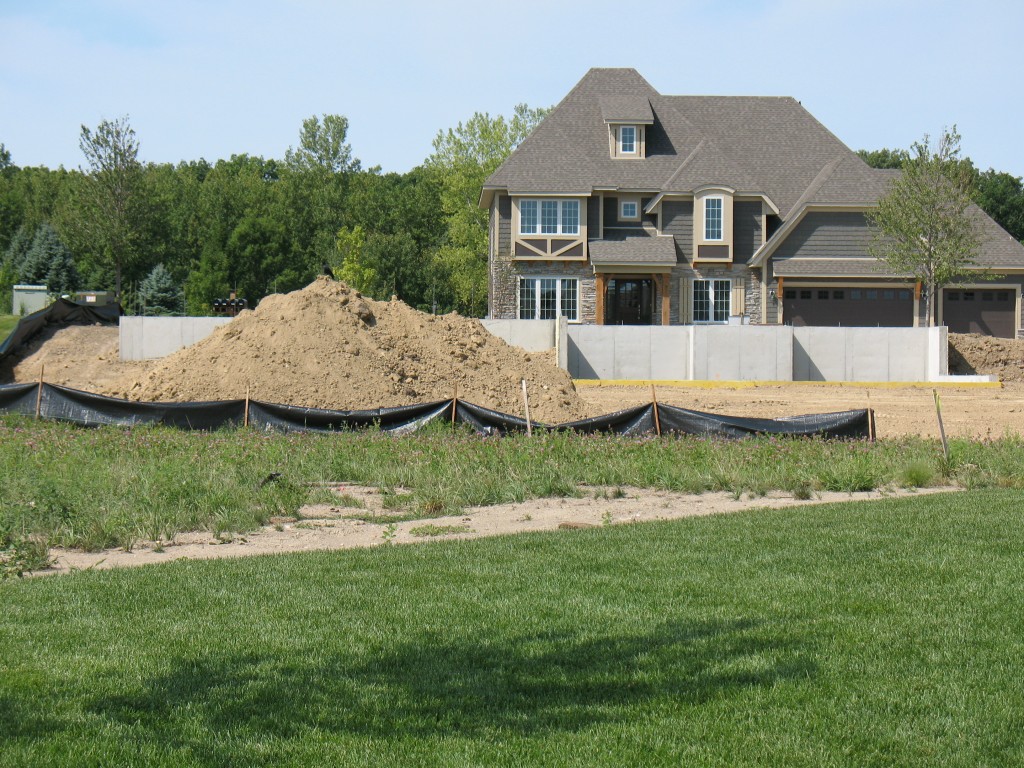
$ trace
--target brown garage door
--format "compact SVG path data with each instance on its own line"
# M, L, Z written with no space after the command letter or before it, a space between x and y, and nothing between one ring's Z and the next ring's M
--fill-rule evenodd
M1014 338L1016 334L1016 292L1005 289L945 289L943 293L943 322L952 332L963 333L977 333L1006 338Z
M913 295L911 289L878 288L796 287L784 289L783 308L783 322L795 326L892 327L909 327L913 325Z

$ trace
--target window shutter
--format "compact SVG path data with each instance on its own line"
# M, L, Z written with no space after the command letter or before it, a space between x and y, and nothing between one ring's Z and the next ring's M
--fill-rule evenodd
M746 314L745 305L745 288L743 280L735 280L732 285L731 292L732 290L730 315L734 316Z
M687 278L681 277L679 281L679 300L678 304L679 322L683 324L688 324L692 322L689 312L689 299L691 292L691 279Z

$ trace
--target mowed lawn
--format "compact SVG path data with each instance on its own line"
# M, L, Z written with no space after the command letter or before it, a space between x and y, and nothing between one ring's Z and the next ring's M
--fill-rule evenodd
M390 766L567 765L1005 766L1024 763L1024 531L1019 490L986 490L877 502L754 512L693 520L345 552L197 562L0 583L0 765L386 765Z

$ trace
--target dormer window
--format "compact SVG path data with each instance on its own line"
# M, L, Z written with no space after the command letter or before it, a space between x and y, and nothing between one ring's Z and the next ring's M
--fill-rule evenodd
M611 158L634 159L642 159L646 157L646 136L648 127L655 125L654 114L648 98L644 96L609 96L600 98L602 116L609 129L609 150Z
M624 199L620 201L619 220L634 221L639 220L639 201L635 199Z
M645 155L645 126L641 124L616 124L609 126L610 132L611 153L613 158L634 159L642 159Z
M636 126L624 125L619 128L619 152L624 155L636 153Z

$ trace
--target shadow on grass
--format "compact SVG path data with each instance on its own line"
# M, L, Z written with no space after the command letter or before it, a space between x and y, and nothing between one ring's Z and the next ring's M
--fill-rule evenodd
M734 621L696 624L664 623L647 634L598 636L557 632L509 638L486 635L456 639L436 637L343 656L331 653L310 658L255 653L180 660L169 673L142 682L140 693L93 701L92 712L112 722L146 729L140 736L204 757L209 765L239 759L239 744L220 747L241 734L263 741L300 739L311 731L343 740L359 736L379 738L452 736L485 737L499 732L532 736L559 731L572 732L608 722L635 720L657 705L685 706L729 696L743 690L816 675L809 650L751 621Z

